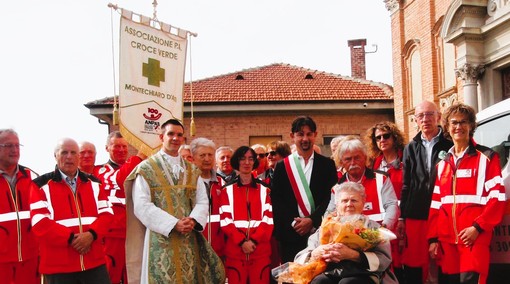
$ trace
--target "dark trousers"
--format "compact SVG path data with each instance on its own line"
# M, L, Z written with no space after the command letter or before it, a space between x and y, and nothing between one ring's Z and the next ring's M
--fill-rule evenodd
M279 242L280 247L281 251L281 263L283 264L287 262L293 262L296 254L307 247L307 245L308 237L303 237L302 239L290 241L283 241Z
M111 284L107 270L106 265L102 265L97 267L83 271L68 273L64 273L50 274L44 275L46 284Z
M311 282L311 284L374 284L374 281L368 276L363 276L347 277L340 279L340 280L335 277L331 277L326 275L323 273L315 277Z

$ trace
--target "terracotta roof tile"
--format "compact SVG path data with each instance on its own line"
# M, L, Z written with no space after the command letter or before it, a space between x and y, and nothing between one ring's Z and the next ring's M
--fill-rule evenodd
M281 63L247 69L231 73L198 80L192 83L194 102L200 103L267 102L334 101L363 100L393 100L393 89L389 85L368 80L354 78L318 71ZM88 103L88 105L113 104L113 96ZM190 82L184 85L184 102L188 104L191 100L190 89ZM306 80L307 76L312 78Z
M393 98L392 86L367 80L357 79L280 63L248 69L195 81L192 83L194 102L261 102L306 101L355 100L388 100ZM190 84L186 82L184 90L184 101L188 103L191 99L190 90Z

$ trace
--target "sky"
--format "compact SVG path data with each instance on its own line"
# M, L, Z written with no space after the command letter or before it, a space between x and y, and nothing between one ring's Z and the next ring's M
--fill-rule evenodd
M89 102L118 94L118 34L120 14L107 7L110 1L96 0L57 0L47 1L25 0L21 1L3 1L1 5L0 68L1 74L0 128L14 128L18 133L22 145L20 163L42 174L53 170L55 166L53 150L59 138L70 137L79 142L86 140L95 144L98 153L96 164L106 163L108 156L104 146L108 129L92 116L84 105ZM159 0L156 10L158 20L198 34L192 38L187 58L186 81L202 79L275 63L282 63L350 77L350 51L346 41L353 39L367 39L366 69L367 79L393 85L392 72L390 16L382 0L305 0L199 0L165 1ZM154 17L153 0L124 0L111 3L145 16Z

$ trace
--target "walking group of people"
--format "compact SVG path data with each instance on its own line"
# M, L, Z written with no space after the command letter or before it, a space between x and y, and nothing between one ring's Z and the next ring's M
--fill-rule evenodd
M290 135L291 145L283 141L275 141L267 145L242 146L234 150L227 146L218 147L210 139L199 137L184 148L184 125L172 118L161 125L161 149L149 158L141 153L128 158L128 143L117 130L109 134L105 146L110 158L105 165L95 165L96 146L88 142L78 143L69 137L59 140L54 151L56 163L55 171L40 176L18 163L21 145L17 133L11 129L0 130L0 188L6 198L0 199L0 232L0 279L6 283L40 283L42 276L46 283L223 283L272 283L271 269L288 262L304 263L321 259L327 263L326 270L313 279L311 283L487 283L492 229L501 221L505 206L505 193L498 154L472 140L476 125L474 109L462 104L454 104L441 114L433 102L424 101L415 108L415 119L420 131L407 145L400 130L392 122L381 122L368 129L364 137L347 136L335 138L331 143L332 157L325 157L314 150L318 127L310 116L299 116L292 122ZM361 213L372 221L367 225L372 228L384 227L395 232L397 239L366 251L353 250L341 244L321 243L323 221L339 219Z

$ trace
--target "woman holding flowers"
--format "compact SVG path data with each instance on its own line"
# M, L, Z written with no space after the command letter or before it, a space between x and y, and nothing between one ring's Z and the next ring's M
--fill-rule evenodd
M385 237L380 235L382 231L377 230L380 226L377 222L370 220L362 214L366 198L364 186L354 182L346 182L334 187L336 207L336 216L329 216L325 218L320 228L309 238L307 247L296 255L295 262L304 264L317 262L319 267L326 266L321 268L322 272L314 277L310 283L315 284L327 284L331 283L340 284L360 284L397 283L394 276L389 270L391 262L391 255L390 244Z
M428 232L429 245L429 252L432 258L438 258L441 263L442 271L448 279L448 283L472 283L485 284L488 275L490 252L489 246L491 241L493 228L501 221L505 207L505 190L502 183L500 163L498 154L486 147L476 143L472 138L476 128L476 117L474 109L464 104L454 104L447 109L443 115L443 124L445 131L445 137L453 141L454 145L446 154L443 150L438 156L442 159L437 165L437 175L430 208Z

